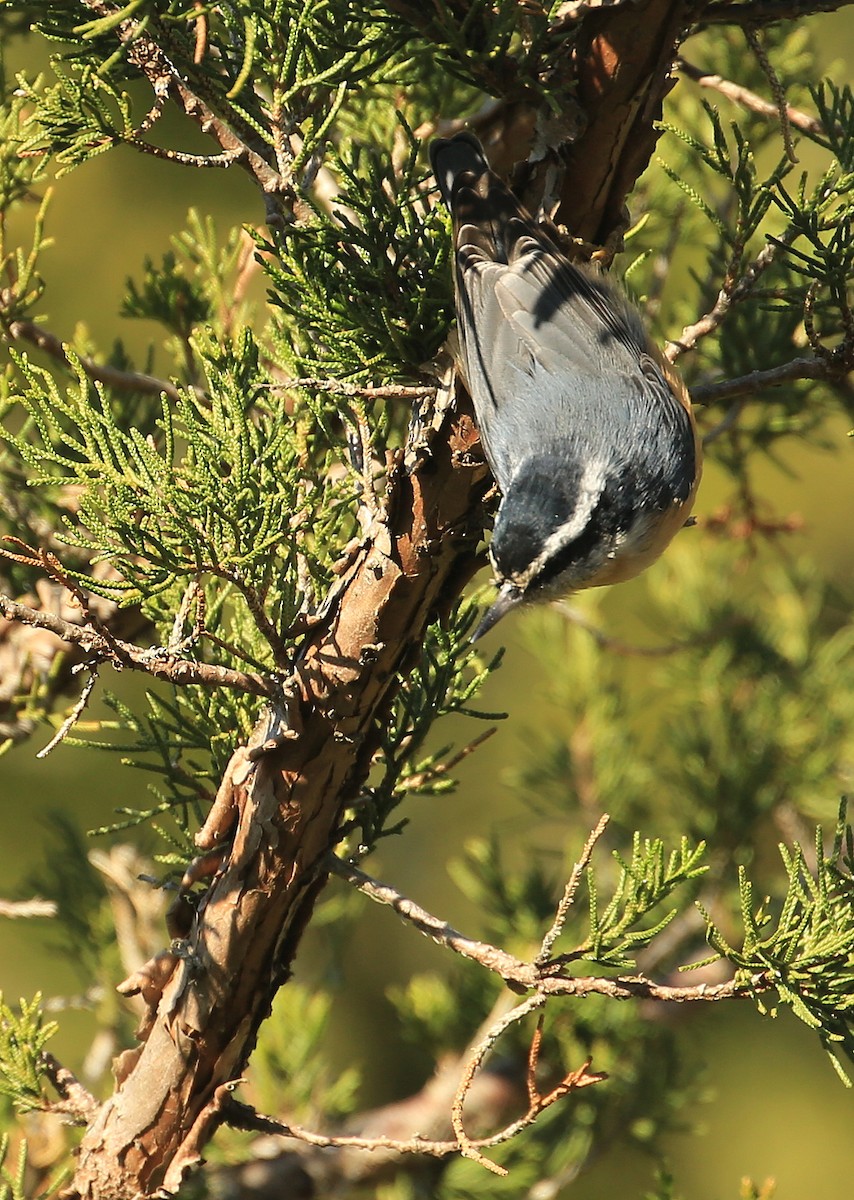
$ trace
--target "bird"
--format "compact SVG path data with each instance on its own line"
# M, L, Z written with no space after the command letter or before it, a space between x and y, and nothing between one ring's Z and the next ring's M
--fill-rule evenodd
M490 167L478 137L465 130L452 137L433 139L429 149L432 171L452 222L458 366L471 399L485 457L501 496L488 551L499 592L471 637L475 642L515 607L633 578L654 561L688 520L702 472L702 453L688 391L647 334L640 316L624 294L596 268L574 264Z

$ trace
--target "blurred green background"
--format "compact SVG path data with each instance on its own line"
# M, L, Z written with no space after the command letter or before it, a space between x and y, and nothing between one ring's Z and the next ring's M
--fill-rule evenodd
M843 1088L814 1038L788 1014L772 1024L746 1004L675 1012L702 1067L707 1102L684 1115L685 1136L671 1138L667 1148L678 1188L691 1200L736 1197L741 1176L777 1179L777 1200L849 1200L854 1176L854 1095ZM47 224L57 243L43 261L48 287L42 311L47 328L66 339L81 321L102 349L120 335L141 364L154 329L116 317L129 271L139 276L145 256L160 259L191 205L214 216L219 229L264 219L259 196L239 170L197 172L118 149L60 180ZM530 650L525 644L526 614L520 614L491 636L490 647L507 640L505 665L489 682L478 706L510 712L487 747L461 765L456 794L409 804L410 826L403 838L386 841L369 866L375 875L394 881L424 906L466 930L472 910L448 878L445 865L469 837L495 827L510 840L524 838L527 817L505 779L538 717ZM146 804L146 777L94 752L62 746L43 762L33 756L50 735L44 731L0 761L0 802L3 806L2 895L16 896L49 850L54 812L63 811L84 830L111 822L117 805ZM342 952L341 975L348 980L333 1025L342 1063L383 1057L388 1068L365 1099L366 1105L386 1102L417 1087L429 1064L415 1061L405 1045L388 1053L392 1009L376 986L372 961L379 945L392 982L403 983L414 970L441 970L443 951L400 924L391 914L366 903ZM854 465L847 425L840 421L826 428L827 451L787 443L784 470L762 465L758 491L772 498L778 514L800 513L804 528L787 543L788 552L806 551L850 600L854 562ZM48 996L78 993L83 983L69 959L57 954L49 921L0 922L0 989L11 998L41 990ZM640 1197L653 1173L653 1162L637 1154L603 1158L571 1191L580 1200L609 1196ZM837 59L852 46L854 16L843 12L813 18L812 25L838 80L847 78ZM55 1052L73 1067L79 1065L95 1028L90 1014L64 1012ZM609 627L621 634L642 604L644 582L639 581L612 592L603 608ZM699 516L713 512L726 498L726 482L710 469L696 505ZM297 969L308 978L329 930L312 931ZM103 672L104 685L128 700L140 691L141 680ZM11 68L37 69L39 46L12 47ZM473 734L470 724L440 730L441 740L461 743ZM191 149L196 135L175 121L175 137ZM106 711L95 702L92 715Z

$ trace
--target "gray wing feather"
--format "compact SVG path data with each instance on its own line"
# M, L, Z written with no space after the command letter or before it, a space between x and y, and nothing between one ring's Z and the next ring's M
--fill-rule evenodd
M645 336L638 320L617 292L546 251L532 238L519 241L520 252L510 264L491 261L470 246L461 250L459 278L461 342L481 433L499 485L505 490L519 461L519 446L545 437L547 446L564 441L567 457L584 444L588 453L613 453L613 437L628 420L654 405L675 403L663 377L648 355ZM500 439L494 435L497 420L500 424Z

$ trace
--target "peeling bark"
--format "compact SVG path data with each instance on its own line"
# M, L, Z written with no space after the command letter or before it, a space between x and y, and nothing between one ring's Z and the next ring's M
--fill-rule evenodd
M692 8L682 0L650 0L645 4L628 4L592 11L584 18L584 36L578 48L577 99L587 119L585 131L570 149L565 183L555 221L565 224L572 234L599 245L606 245L626 228L624 201L648 163L659 136L654 124L661 118L662 100L674 84L671 72L680 38L685 35Z

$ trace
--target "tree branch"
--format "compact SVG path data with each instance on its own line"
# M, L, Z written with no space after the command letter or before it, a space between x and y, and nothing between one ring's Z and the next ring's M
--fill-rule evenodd
M87 624L75 624L49 612L32 608L0 593L0 616L8 620L48 631L67 644L79 646L89 654L110 662L118 669L131 668L178 685L197 684L208 688L226 687L273 699L278 693L278 687L267 678L255 673L245 673L214 664L197 663L177 656L161 648L146 649L118 639Z
M396 463L389 474L386 520L374 524L339 581L323 618L307 635L291 682L302 725L299 735L247 760L247 768L229 777L236 822L231 840L180 948L150 992L140 1049L126 1053L118 1067L118 1091L100 1111L83 1140L72 1196L95 1200L120 1200L126 1193L172 1192L199 1159L212 1129L222 1118L222 1082L239 1076L274 994L289 973L304 928L327 877L327 857L347 804L358 794L373 757L377 727L407 665L415 659L428 622L454 598L475 569L484 516L479 500L485 487L485 467L471 464L474 435L469 414L459 416L447 406L434 434L430 463L409 473ZM259 729L252 744L265 742L265 729Z
M712 986L677 987L656 983L642 976L601 977L597 976L571 976L564 973L560 959L546 961L542 955L553 943L552 931L566 915L579 879L598 840L604 831L607 818L603 817L590 836L572 873L557 911L555 921L544 939L539 954L531 961L522 960L502 949L466 936L441 919L431 914L390 885L371 878L359 869L332 856L327 861L330 870L347 880L376 902L389 906L403 919L434 941L473 961L499 976L515 988L535 990L541 997L603 995L615 999L642 999L676 1003L716 1002L731 999L743 999L768 990L773 986L766 973L757 973L747 981L731 980Z
M577 237L598 245L610 245L626 228L625 201L640 174L646 167L660 134L657 124L661 116L662 100L673 85L671 71L676 48L692 15L691 4L682 0L651 0L643 5L628 4L594 8L585 14L579 40L576 99L585 116L584 132L568 149L564 181L554 218Z
M214 112L204 99L192 89L153 37L141 31L140 23L131 18L126 18L118 24L116 32L120 42L127 47L128 60L146 75L157 97L168 94L176 101L190 119L206 134L214 138L230 161L237 163L254 178L268 202L267 224L282 224L293 217L307 215L306 205L298 196L290 179L286 179L229 124ZM102 17L114 15L115 10L101 0L83 0L87 8Z
M731 263L725 280L713 306L704 316L684 328L678 340L669 342L664 353L668 361L672 363L683 353L693 349L702 338L715 331L727 317L733 305L745 299L750 293L760 277L774 261L780 248L781 238L779 242L768 243L744 270L738 279L732 278L737 268L736 264Z
M779 106L766 100L750 90L717 74L707 72L684 58L679 58L676 62L676 69L683 75L705 88L715 90L740 106L754 113L771 118L777 118L779 114ZM825 129L817 118L788 104L785 111L790 124L811 136L821 136Z
M829 382L838 382L853 369L850 364L840 364L831 356L830 358L802 357L769 369L755 371L743 376L715 383L697 385L691 389L692 398L696 403L707 405L750 395L755 395L770 388L801 380L825 380Z
M79 359L82 369L89 378L116 390L158 395L165 394L171 401L177 401L180 396L179 388L172 382L142 373L127 371L96 362L90 356L80 355ZM9 340L28 343L43 351L65 366L70 367L65 347L58 337L29 320L14 320L4 327ZM0 294L0 305L4 300Z
M354 886L375 902L388 906L427 937L478 963L505 979L526 987L532 984L533 978L522 960L490 944L469 938L444 921L434 916L405 896L391 885L372 878L355 866L331 854L327 861L331 871Z

